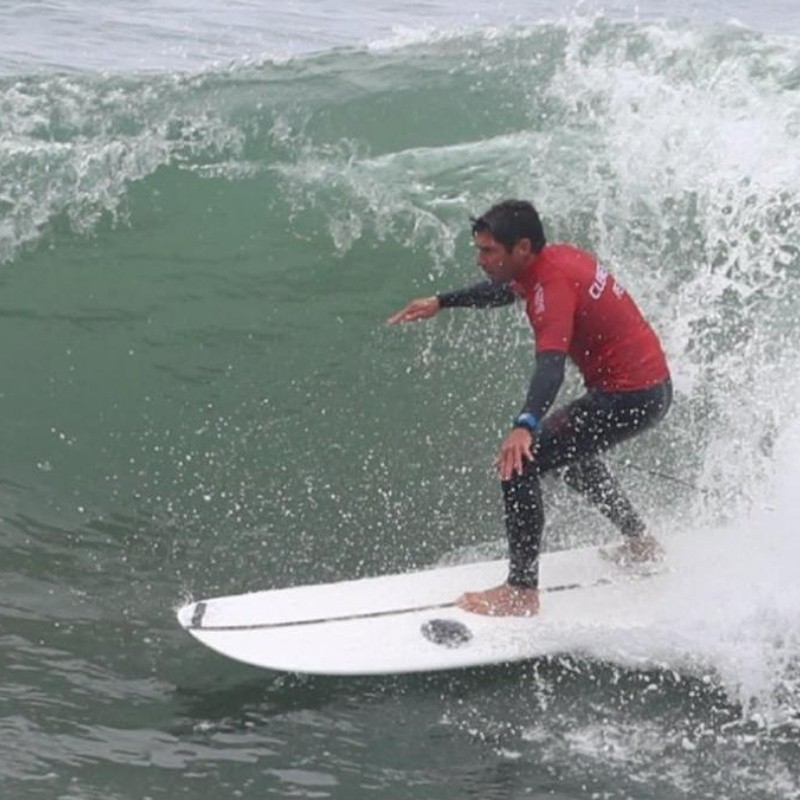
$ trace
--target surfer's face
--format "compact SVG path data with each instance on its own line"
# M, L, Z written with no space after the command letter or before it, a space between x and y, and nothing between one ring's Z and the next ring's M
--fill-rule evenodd
M522 239L509 250L502 243L497 241L488 231L480 231L474 234L474 241L476 249L476 261L492 282L497 283L504 283L519 277L529 262L532 254L531 243L529 239Z

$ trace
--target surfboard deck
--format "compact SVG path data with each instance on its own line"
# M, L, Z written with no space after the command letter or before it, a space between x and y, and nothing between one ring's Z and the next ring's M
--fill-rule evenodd
M606 625L633 627L652 623L652 614L642 599L658 591L663 567L627 568L610 563L598 547L545 553L541 558L541 612L536 617L487 617L460 610L453 603L462 593L498 585L506 579L508 563L505 559L341 582L269 590L203 600L179 608L178 621L196 639L222 655L251 665L280 671L332 675L371 675L434 671L510 662L563 652L570 648L562 629Z

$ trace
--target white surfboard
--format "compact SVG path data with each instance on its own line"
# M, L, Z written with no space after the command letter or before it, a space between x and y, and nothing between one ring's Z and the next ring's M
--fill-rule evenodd
M204 600L187 605L177 611L180 624L200 642L227 657L260 667L289 672L335 675L390 674L441 670L516 661L567 651L570 643L564 628L574 631L586 626L636 627L653 623L654 604L643 600L658 594L664 571L621 568L605 559L597 547L546 553L541 558L541 612L535 617L489 617L461 611L452 602L463 593L495 586L506 580L508 561L500 560L350 581L263 591Z

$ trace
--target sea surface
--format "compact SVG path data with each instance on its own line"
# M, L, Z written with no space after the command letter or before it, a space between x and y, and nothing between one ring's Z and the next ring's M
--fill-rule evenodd
M9 800L88 800L320 798L410 800L797 798L800 794L800 9L796 0L609 3L300 0L277 4L238 1L6 0L0 12L0 796ZM451 312L398 330L383 321L410 298L477 280L467 218L508 195L529 198L540 208L549 238L588 246L617 274L661 333L677 389L674 407L664 424L608 457L657 536L692 535L709 569L684 585L685 619L623 635L613 624L569 635L579 646L568 655L506 667L402 678L322 679L260 671L217 657L178 628L174 609L192 598L385 573L503 555L503 531L492 457L527 387L534 352L520 309ZM614 532L555 479L547 481L547 549L616 541ZM581 391L570 372L563 399Z

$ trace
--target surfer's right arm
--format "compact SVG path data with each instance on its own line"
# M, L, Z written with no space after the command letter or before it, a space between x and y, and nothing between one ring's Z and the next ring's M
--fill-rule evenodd
M474 308L487 308L503 306L513 303L516 299L516 295L509 284L496 284L489 281L485 281L466 288L448 292L442 292L430 297L415 299L387 320L388 324L395 324L433 317L443 308L467 307Z

